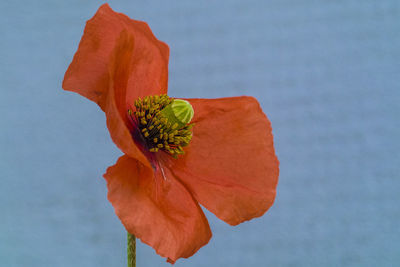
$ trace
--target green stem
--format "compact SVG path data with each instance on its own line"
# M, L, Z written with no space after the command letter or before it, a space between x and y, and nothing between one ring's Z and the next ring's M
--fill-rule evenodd
M135 236L129 233L127 233L127 253L128 267L136 267L136 243Z

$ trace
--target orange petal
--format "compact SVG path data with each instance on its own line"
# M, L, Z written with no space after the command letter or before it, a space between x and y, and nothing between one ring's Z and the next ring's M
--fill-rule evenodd
M272 206L275 197L279 171L279 163L274 151L270 122L262 111L256 99L249 97L235 97L235 98L209 99L188 99L193 106L195 113L192 143L185 149L185 155L177 160L168 159L168 163L172 171L190 191L199 202L218 217L231 225L235 225L263 214Z
M120 157L116 164L108 169L104 176L107 181L108 190L108 198L127 231L141 239L141 241L151 246L163 257L167 257L169 262L174 263L178 258L191 256L201 247L207 243L211 237L211 232L207 221L200 207L183 185L175 179L167 169L163 170L167 178L163 178L160 172L155 172L156 177L148 168L144 168L135 160L125 155Z
M157 40L146 23L133 20L122 14L114 12L108 5L103 4L93 18L88 21L77 52L64 77L63 89L76 92L96 102L106 114L108 127L113 140L120 149L126 154L141 161L144 165L151 167L146 158L135 145L129 130L132 126L127 120L127 111L136 98L148 95L166 93L167 89L169 49L167 45Z
M136 159L149 168L151 168L151 165L147 159L134 142L131 133L133 126L128 120L127 115L127 111L125 103L125 94L128 82L130 70L130 62L133 52L132 48L134 43L133 38L127 31L122 31L110 60L110 87L103 107L106 115L107 124L111 137L114 142L123 152L131 157Z
M169 49L166 44L156 39L147 24L144 22L133 20L121 13L116 13L110 8L108 4L103 4L92 19L87 22L79 47L64 77L63 86L64 89L76 92L99 104L104 111L104 100L107 96L107 91L109 88L110 76L109 71L110 59L114 50L118 43L121 32L126 31L133 36L134 42L129 76L128 87L126 91L126 97L129 102L133 101L140 96L167 93L168 67Z

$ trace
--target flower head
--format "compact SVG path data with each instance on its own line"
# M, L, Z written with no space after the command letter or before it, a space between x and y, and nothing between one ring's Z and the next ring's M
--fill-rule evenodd
M204 206L222 220L233 225L261 216L272 206L275 196L279 170L279 164L274 151L270 122L262 111L256 99L247 96L215 99L175 99L167 96L168 65L169 50L166 44L156 39L146 23L133 20L123 14L115 12L105 3L99 9L93 18L88 21L78 49L64 77L63 88L80 94L97 103L106 115L107 124L112 140L124 154L114 165L108 168L104 176L107 182L109 200L112 204L117 215L127 230L152 247L171 263L182 257L190 257L211 238L211 232L206 218L199 204Z

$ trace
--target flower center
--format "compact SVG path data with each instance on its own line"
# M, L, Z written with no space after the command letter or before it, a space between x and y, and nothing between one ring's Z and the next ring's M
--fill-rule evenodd
M142 99L140 98L135 101L136 111L129 109L128 114L135 123L149 152L153 152L164 151L175 157L184 153L183 147L187 146L190 142L192 137L192 132L191 130L193 126L190 122L193 117L194 112L192 107L189 102L179 99L173 99L166 95L157 95L153 96L147 96Z

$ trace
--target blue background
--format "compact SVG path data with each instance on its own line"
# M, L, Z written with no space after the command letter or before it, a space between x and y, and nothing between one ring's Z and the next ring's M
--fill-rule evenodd
M152 1L110 1L111 8L134 18L147 21L158 38L168 43L171 48L169 86L171 96L209 98L240 95L256 96L272 122L277 154L281 163L281 172L276 202L267 215L232 228L207 212L214 235L210 243L189 259L178 261L175 266L392 266L400 264L400 155L400 104L400 1L346 0L331 1L287 0ZM121 153L112 142L106 129L104 115L95 104L75 94L62 91L61 82L80 40L86 20L92 16L103 1L1 0L0 5L0 234L0 266L126 266L125 232L106 197L106 186L102 176L107 166L114 164ZM170 266L149 247L138 242L138 267Z

